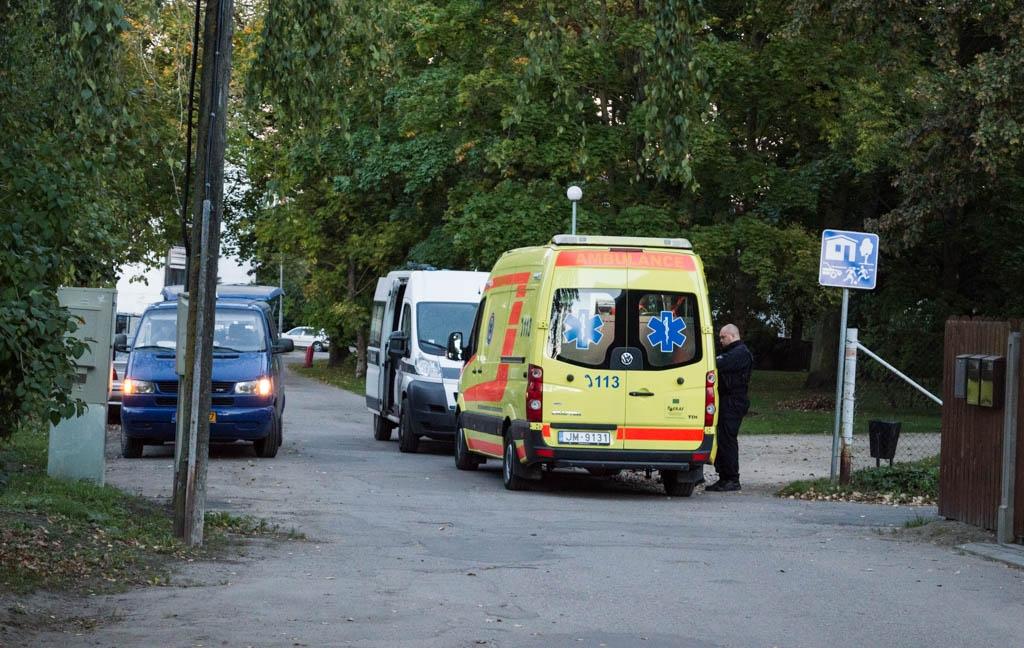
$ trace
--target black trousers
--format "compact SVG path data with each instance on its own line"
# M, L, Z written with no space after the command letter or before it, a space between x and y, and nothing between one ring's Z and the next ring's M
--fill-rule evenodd
M738 435L742 417L723 416L718 419L717 434L717 440L718 446L716 459L714 465L720 479L730 481L739 481L738 448Z

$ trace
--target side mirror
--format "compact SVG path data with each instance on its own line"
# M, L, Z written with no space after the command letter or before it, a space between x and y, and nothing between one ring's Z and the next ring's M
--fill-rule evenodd
M463 337L462 332L457 331L450 333L447 343L447 358L456 361L463 361Z
M391 357L405 357L408 353L408 338L404 332L400 331L394 331L388 337L388 355Z
M115 334L113 342L113 347L114 351L119 352L128 352L127 339L127 335L122 333L123 334Z
M272 352L276 354L292 352L294 349L294 340L286 338L281 338L273 343Z

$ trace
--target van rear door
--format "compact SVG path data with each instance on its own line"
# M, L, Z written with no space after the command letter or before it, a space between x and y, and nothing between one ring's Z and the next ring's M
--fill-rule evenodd
M384 331L385 310L387 305L386 301L388 297L388 278L379 278L377 283L371 316L370 334L367 344L367 364L365 388L367 407L374 412L381 412L383 367L382 338Z
M565 262L577 259L563 251L556 263L552 291L547 305L548 329L545 333L542 359L545 385L544 420L550 424L545 429L545 442L554 447L581 447L595 449L622 449L622 440L618 432L625 419L625 372L616 365L627 335L621 315L625 304L626 268L594 268Z
M646 252L632 256L629 268L627 308L629 315L629 346L640 349L641 358L625 373L625 407L624 450L695 450L702 444L704 432L705 382L706 376L704 354L713 351L703 349L698 291L702 286L689 257L675 253ZM674 258L657 260L645 258L648 254Z

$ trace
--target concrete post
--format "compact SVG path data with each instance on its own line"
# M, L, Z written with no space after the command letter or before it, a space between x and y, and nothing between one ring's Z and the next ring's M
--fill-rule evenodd
M849 483L851 474L856 378L856 370L858 335L858 328L847 329L844 364L844 372L842 406L842 444L840 462L840 483L845 484Z
M1011 332L1008 339L1005 384L1003 448L1003 456L1001 482L1001 501L997 517L997 542L1005 544L1015 543L1016 538L1014 533L1015 487L1015 473L1017 453L1017 423L1021 344L1021 332Z

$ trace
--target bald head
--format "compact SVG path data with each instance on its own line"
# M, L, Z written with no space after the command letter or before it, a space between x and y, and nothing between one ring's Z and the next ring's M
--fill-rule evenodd
M733 324L726 324L720 329L719 336L719 340L723 346L727 346L741 339L739 329Z

